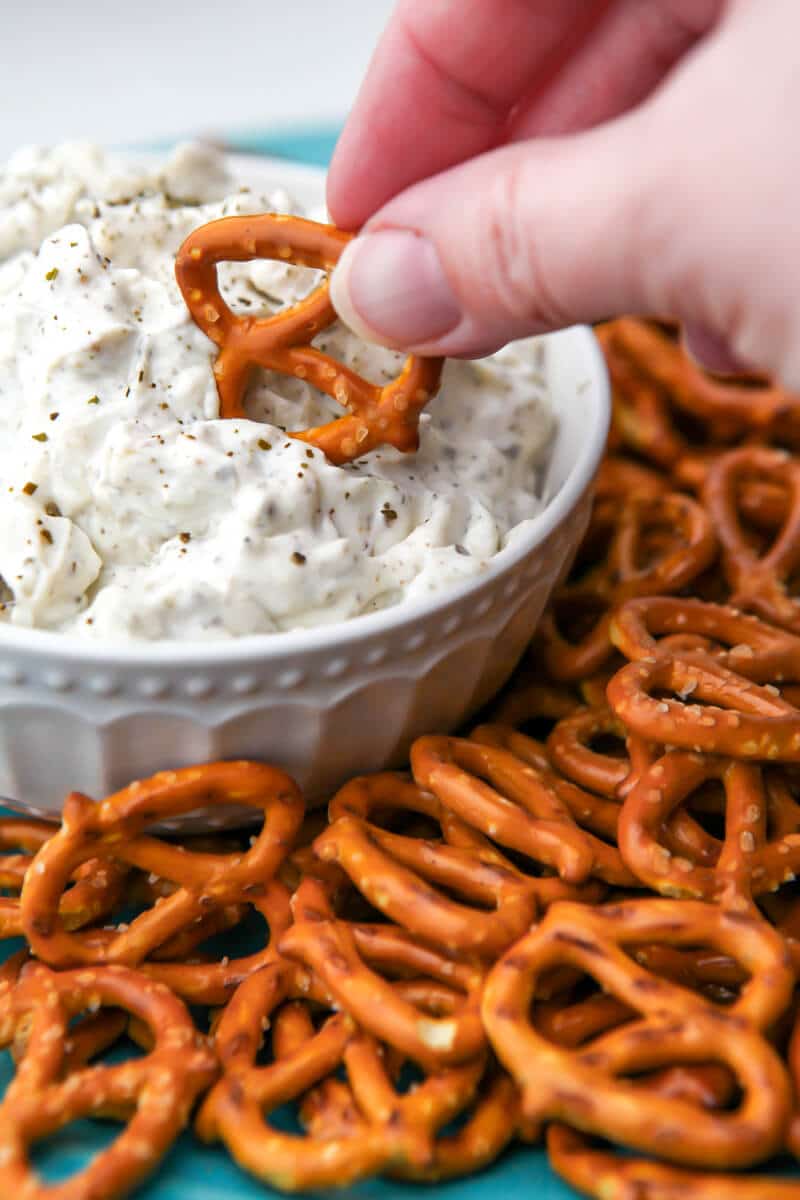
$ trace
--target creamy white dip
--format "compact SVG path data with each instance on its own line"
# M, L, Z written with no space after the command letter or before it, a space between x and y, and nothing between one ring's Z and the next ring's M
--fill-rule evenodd
M0 174L0 621L103 639L215 639L333 622L440 590L483 571L513 531L540 509L541 470L555 426L548 394L546 342L523 341L480 363L448 362L441 391L422 418L420 452L413 456L382 448L343 469L284 433L338 416L337 404L300 381L261 371L248 389L247 420L219 420L212 364L217 350L191 322L173 277L175 251L192 229L223 214L301 210L285 192L264 194L237 187L218 152L195 145L179 148L164 166L135 166L88 145L18 152ZM316 274L270 261L221 268L228 302L239 311L270 313L308 293ZM391 378L402 359L335 326L315 342L374 381Z

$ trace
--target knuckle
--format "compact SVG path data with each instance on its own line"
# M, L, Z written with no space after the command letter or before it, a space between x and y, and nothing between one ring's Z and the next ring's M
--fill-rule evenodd
M486 301L502 316L516 323L530 327L554 327L565 322L565 313L547 276L531 217L532 180L524 160L515 160L499 170L488 191L482 225L486 232L482 242L482 260L480 270Z

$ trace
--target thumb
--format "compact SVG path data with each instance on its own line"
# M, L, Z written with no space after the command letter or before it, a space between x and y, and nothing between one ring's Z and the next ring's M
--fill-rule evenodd
M665 236L670 206L656 175L661 175L647 108L581 135L516 143L481 156L411 187L384 206L346 248L331 278L331 299L342 320L363 338L395 347L452 356L479 357L514 339L575 323L596 321L625 311L659 311L659 288L652 274L653 245Z

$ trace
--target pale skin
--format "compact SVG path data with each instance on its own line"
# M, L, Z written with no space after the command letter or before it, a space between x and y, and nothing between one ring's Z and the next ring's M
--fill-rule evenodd
M341 316L361 334L401 349L477 358L518 337L629 312L671 315L686 323L690 348L707 366L722 370L741 363L770 373L800 392L800 5L793 0L400 0L377 50L334 156L327 189L332 219L346 229L362 229L334 274L332 296Z

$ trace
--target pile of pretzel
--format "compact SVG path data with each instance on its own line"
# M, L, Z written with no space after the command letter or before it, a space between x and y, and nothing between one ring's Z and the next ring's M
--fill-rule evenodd
M0 1105L0 1196L97 1200L125 1196L152 1172L187 1123L204 1142L224 1144L243 1169L284 1192L343 1186L373 1175L434 1182L484 1169L514 1141L545 1142L554 1169L580 1191L603 1200L783 1200L800 1196L800 1181L739 1171L800 1156L800 888L800 605L792 598L794 564L800 562L800 401L752 379L737 384L708 378L683 357L671 329L626 319L600 329L615 389L614 425L589 531L569 578L558 591L526 659L485 722L463 737L423 736L412 747L410 771L354 778L319 812L308 812L288 775L257 763L218 763L156 775L98 803L73 793L66 801L60 830L10 818L0 823L0 934L26 939L0 975L0 1042L12 1050L17 1071ZM32 1144L85 1115L124 1122L121 1134L68 1183L47 1188L31 1172ZM249 808L259 826L247 836L171 841L152 830L209 804ZM232 952L255 913L263 923L243 954ZM141 1056L104 1055L122 1039L138 1043ZM222 937L231 955L209 948Z

